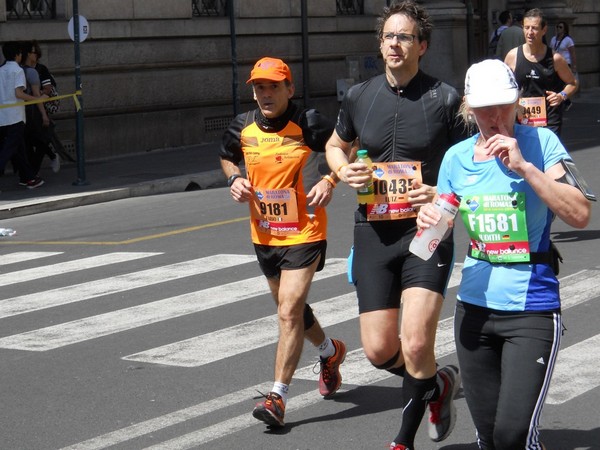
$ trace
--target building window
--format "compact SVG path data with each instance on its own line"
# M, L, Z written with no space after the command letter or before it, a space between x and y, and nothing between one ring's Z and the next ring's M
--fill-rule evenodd
M192 12L194 17L219 16L227 16L227 0L192 0Z
M336 0L337 15L364 15L364 0Z
M6 0L6 12L8 20L20 20L43 19L56 19L56 0Z

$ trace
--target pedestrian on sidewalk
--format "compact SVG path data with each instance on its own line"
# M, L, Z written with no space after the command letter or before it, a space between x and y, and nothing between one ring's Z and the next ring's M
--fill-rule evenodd
M252 416L271 426L284 426L284 415L291 382L302 352L304 338L308 339L318 350L320 357L319 393L324 397L331 397L340 387L342 380L339 368L346 355L346 347L342 341L327 337L306 301L314 274L323 269L325 263L327 220L325 208L330 202L337 180L336 174L326 174L321 177L315 171L317 165L311 164L312 174L306 174L312 152L324 152L326 141L333 129L333 124L314 109L302 109L291 101L295 91L290 68L280 59L265 57L256 63L247 82L251 85L258 108L237 116L224 134L220 151L222 169L227 177L231 196L236 202L249 204L251 219L251 236L260 267L266 278L277 307L279 335L275 361L275 379L272 390L265 395L265 400L256 404ZM244 161L247 174L243 176L239 166ZM310 176L316 179L310 184Z
M560 53L563 57L574 74L577 73L577 69L575 45L573 38L569 35L569 24L561 20L556 26L556 34L551 39L550 46L555 53Z
M42 53L41 47L37 41L33 39L32 45L35 50L36 58L36 63L35 68L39 75L41 94L45 94L49 97L54 97L58 96L57 88L57 83L47 66L41 63ZM57 139L54 120L52 120L52 116L58 112L60 107L60 100L48 101L44 103L44 107L50 120L49 126L47 130L48 135L46 139L47 144ZM49 159L52 170L56 174L60 169L60 157L49 145L46 145L45 154Z
M1 47L5 60L4 64L0 67L0 105L14 105L0 109L0 171L4 171L7 161L12 160L19 175L19 184L31 189L41 186L44 182L32 169L26 157L24 135L26 116L24 105L15 105L20 101L32 101L38 98L25 93L26 83L25 74L20 65L22 58L22 51L20 43L15 41L8 41Z
M503 31L510 27L512 24L512 16L510 11L506 10L501 12L498 18L500 23L500 24L491 34L488 45L488 58L496 58L496 52L499 40Z
M496 47L496 57L504 62L506 56L511 49L523 44L525 40L523 32L523 14L519 13L514 13L511 25L501 33L501 34Z
M51 140L50 132L51 122L50 118L43 103L26 106L26 113L27 119L25 129L25 140L26 152L30 165L36 174L39 172L43 158L47 156L56 163L58 163L57 155L51 150L49 144ZM42 90L42 84L39 72L36 68L41 50L37 42L31 41L24 41L22 45L23 60L21 64L25 72L27 84L26 89L26 93L40 99L44 94Z
M416 232L416 213L418 208L434 199L438 169L444 154L449 147L464 138L465 128L457 116L461 98L454 88L424 73L418 66L430 43L432 24L426 10L411 0L385 7L377 25L377 34L386 72L350 88L343 99L334 133L328 142L326 155L330 167L343 182L356 189L364 187L371 180L378 185L372 203L360 204L355 214L354 242L351 275L357 291L361 338L365 354L373 366L404 378L398 405L403 406L401 427L389 448L393 450L414 450L414 440L425 412L429 408L428 433L435 443L446 439L454 428L455 410L453 399L460 386L460 377L456 367L449 365L438 370L434 352L436 331L445 292L452 269L454 249L452 236L441 242L433 257L427 262L409 252L409 245ZM365 163L352 162L353 145L357 138L377 167L377 178Z
M561 336L563 332L556 253L550 239L550 228L556 215L569 225L579 229L586 227L590 221L591 203L577 187L577 178L568 178L564 166L572 161L558 137L548 129L515 124L519 93L518 85L510 68L499 60L486 60L469 67L465 82L465 98L462 110L464 119L476 126L480 132L449 149L442 162L437 184L438 195L453 193L461 197L459 215L466 227L470 242L463 268L455 315L455 340L466 401L475 425L479 448L503 450L524 449L541 450L538 425L559 349ZM437 224L442 216L430 205L424 205L419 212L417 223L422 229Z
M564 21L560 21L556 26L556 34L551 38L550 45L554 53L560 53L563 57L579 83L579 81L577 70L576 55L575 44L573 39L569 33L569 27L568 23ZM567 99L565 103L565 111L568 111L572 105L571 99Z

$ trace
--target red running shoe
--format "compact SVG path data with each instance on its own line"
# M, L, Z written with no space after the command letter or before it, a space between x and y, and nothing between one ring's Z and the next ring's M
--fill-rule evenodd
M280 395L274 392L270 392L264 396L267 398L264 401L257 403L252 413L253 417L265 423L270 426L283 427L284 425L284 420L285 406L283 400Z
M320 363L319 392L323 397L327 398L335 394L342 384L342 377L338 367L344 362L346 354L346 346L342 341L334 339L330 339L335 348L335 354L325 360L321 358Z
M444 387L437 401L429 402L430 416L429 414L428 432L430 439L435 442L439 442L447 438L450 434L454 427L456 418L456 408L453 401L460 387L461 381L459 370L456 366L448 365L439 370L438 373L444 382Z
M412 450L409 448L402 444L395 444L393 441L390 445L390 450Z

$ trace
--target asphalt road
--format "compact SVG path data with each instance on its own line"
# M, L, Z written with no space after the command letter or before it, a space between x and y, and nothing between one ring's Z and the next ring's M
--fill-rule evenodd
M249 238L246 207L232 203L225 188L137 198L11 219L18 236L0 239L0 367L2 418L0 422L1 449L136 449L231 448L256 449L385 449L397 431L400 418L400 381L366 364L361 349L354 292L345 279L345 261L352 238L353 191L341 186L330 206L328 266L311 288L310 302L330 335L345 340L351 353L343 367L344 387L332 400L322 400L316 391L316 352L307 344L293 384L283 432L270 432L250 415L257 389L265 392L271 387L276 333L273 303L255 262ZM555 382L542 421L542 436L548 450L599 449L600 437L597 409L600 399L598 371L598 327L600 284L598 259L600 222L596 214L588 230L573 230L557 220L553 234L565 259L560 277L563 288L566 331ZM438 445L428 440L424 422L415 445L419 449L476 450L473 426L462 395L456 402L459 416L454 434ZM451 334L451 319L456 287L450 287L438 331L439 364L456 363ZM573 152L576 162L596 192L600 194L600 178L594 173L597 157L590 148ZM466 235L460 227L456 234L458 262L464 254Z

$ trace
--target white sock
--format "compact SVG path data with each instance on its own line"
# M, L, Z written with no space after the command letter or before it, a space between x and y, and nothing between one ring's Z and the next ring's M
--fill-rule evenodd
M280 395L285 405L287 402L289 387L289 385L279 382L275 381L273 387L272 392L274 392Z
M326 337L324 341L318 347L319 352L319 356L323 359L327 359L335 354L335 347L331 341L330 337Z

